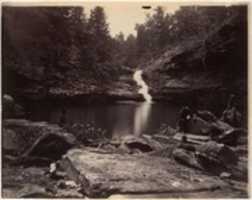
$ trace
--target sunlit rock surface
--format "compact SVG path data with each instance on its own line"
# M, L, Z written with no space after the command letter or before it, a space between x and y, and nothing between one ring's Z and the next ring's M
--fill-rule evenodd
M199 172L179 165L174 161L170 159L158 157L151 157L147 155L112 154L108 154L105 152L99 152L99 150L83 149L71 149L65 156L60 165L66 170L68 175L75 181L81 184L87 196L92 197L106 197L112 194L142 194L167 193L168 197L175 193L197 192L201 191L216 190L227 186L227 184L217 177L204 175Z

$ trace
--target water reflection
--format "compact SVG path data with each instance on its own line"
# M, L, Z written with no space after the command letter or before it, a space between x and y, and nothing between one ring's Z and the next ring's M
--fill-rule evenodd
M136 102L118 102L114 104L104 105L71 105L65 106L66 110L66 120L68 124L80 123L83 124L89 123L94 124L96 128L100 128L107 131L108 137L120 137L124 135L133 134L137 135L144 134L153 134L164 123L165 123L175 128L176 122L177 114L179 110L179 106L171 104L166 103L164 104L160 103ZM60 117L62 106L63 105L43 106L43 103L37 103L32 106L31 113L31 120L38 121L48 121L51 123L57 123L60 121Z
M143 79L142 76L143 71L142 70L138 70L134 73L133 78L136 82L139 87L140 85L140 89L138 91L139 94L142 94L145 100L145 102L140 104L140 106L136 107L134 118L134 135L138 136L141 135L146 126L146 123L148 123L148 116L149 116L152 103L152 97L149 93L149 89L148 86Z
M134 135L139 136L144 130L146 126L146 123L148 123L148 118L150 114L151 110L151 108L152 104L148 102L143 102L145 103L141 103L138 107L136 107L134 119Z

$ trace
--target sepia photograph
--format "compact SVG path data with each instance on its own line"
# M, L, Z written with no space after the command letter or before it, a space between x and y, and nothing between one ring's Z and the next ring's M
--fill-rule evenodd
M3 1L1 7L1 88L2 92L1 105L1 198L51 198L81 198L113 198L117 199L134 198L176 198L212 198L216 199L249 198L249 168L248 145L249 141L248 104L248 82L249 4L243 2L217 3L187 3L163 1L95 1L46 3L13 1Z

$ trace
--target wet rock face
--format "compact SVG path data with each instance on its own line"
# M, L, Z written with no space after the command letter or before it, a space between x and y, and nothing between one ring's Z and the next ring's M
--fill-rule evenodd
M7 119L3 121L3 133L2 131L3 139L3 152L20 158L20 162L24 162L26 158L32 157L33 159L29 160L31 165L37 163L39 158L47 160L49 164L50 161L60 159L62 155L66 153L70 148L77 144L77 142L75 138L72 134L65 132L62 128L57 125L49 124L45 122L32 122L28 120L16 119Z
M213 30L206 39L200 40L192 40L180 43L176 46L167 51L157 59L148 64L145 69L145 73L153 95L156 100L167 100L184 103L197 106L202 105L202 106L209 105L217 110L217 109L225 106L226 99L228 98L228 93L235 92L239 97L239 106L242 108L246 101L246 94L247 80L246 76L247 66L247 54L246 17L231 18L225 23Z
M194 178L199 178L203 181L195 182L182 178L179 174L179 170L185 170L173 161L169 159L158 157L151 157L147 155L136 156L125 154L111 154L101 153L97 150L85 149L71 149L64 157L60 164L61 166L74 181L82 185L84 193L89 197L106 197L112 194L120 193L121 194L138 194L159 193L168 192L166 193L181 192L185 192L201 190L207 190L226 185L222 181L217 178L196 174Z

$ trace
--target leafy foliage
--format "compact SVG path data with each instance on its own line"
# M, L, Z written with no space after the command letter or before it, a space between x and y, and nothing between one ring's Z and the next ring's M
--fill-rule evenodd
M111 76L116 70L112 62L112 39L110 35L105 13L102 7L97 7L92 10L90 18L87 20L83 7L35 7L31 8L27 7L3 7L3 65L4 77L8 76L8 80L4 80L4 88L8 85L13 85L13 88L24 87L28 87L24 83L26 79L30 84L36 81L48 91L52 87L73 82L93 80L102 81L111 80ZM13 77L15 73L22 76L20 81Z
M147 15L145 23L136 25L137 37L136 41L137 45L138 57L142 58L143 61L149 60L156 57L161 55L165 50L173 48L179 44L192 43L206 39L211 33L216 30L223 24L227 21L234 17L238 17L242 19L246 19L246 7L240 6L233 6L229 7L221 6L186 6L182 7L173 14L165 13L163 7L157 7L153 15Z

